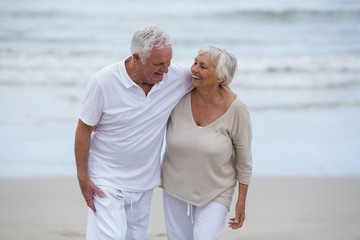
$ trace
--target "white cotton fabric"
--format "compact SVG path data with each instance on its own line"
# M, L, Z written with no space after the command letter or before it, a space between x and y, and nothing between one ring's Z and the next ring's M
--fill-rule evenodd
M93 212L90 208L88 211L88 220L86 236L86 240L143 240L147 238L147 228L149 220L151 202L153 189L145 192L128 192L115 189L110 187L100 186L105 196L101 198L95 195L94 198L94 204L96 208L96 212Z
M88 170L90 178L96 185L111 186L115 188L134 192L148 190L160 185L160 168L161 152L167 120L172 110L180 99L191 89L191 79L190 68L183 68L172 64L160 83L154 85L147 97L141 88L130 79L125 68L125 60L108 66L93 75L88 83L82 103L80 118L86 124L92 126L98 125L97 131L92 134L91 147L88 162Z
M164 210L167 235L168 240L219 240L225 224L228 211L227 207L219 203L211 202L202 207L193 206L175 198L165 192L164 193Z

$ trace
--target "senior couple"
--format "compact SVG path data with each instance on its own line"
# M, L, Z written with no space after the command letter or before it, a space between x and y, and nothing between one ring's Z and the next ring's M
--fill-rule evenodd
M205 240L219 239L225 224L236 186L238 191L235 207L235 215L228 219L228 226L233 229L241 228L245 218L245 206L248 188L252 172L251 143L252 136L250 118L246 107L229 87L237 67L237 61L234 55L220 46L209 45L200 49L191 67L181 67L171 63L172 57L172 47L170 37L162 28L155 26L145 26L134 33L131 43L131 56L124 60L108 66L93 74L87 85L81 106L80 115L75 137L75 154L78 180L82 194L89 208L86 240L147 240L147 230L153 189L159 186L163 187L163 199L167 236L169 240ZM161 152L166 132L166 147L163 157Z

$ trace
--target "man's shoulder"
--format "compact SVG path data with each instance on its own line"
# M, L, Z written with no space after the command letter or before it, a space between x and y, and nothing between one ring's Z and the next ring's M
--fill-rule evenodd
M117 62L110 64L102 68L93 74L98 78L101 78L108 75L109 74L113 74L111 73L118 72L119 70L119 65L122 63L120 62Z
M118 80L120 77L120 66L121 62L117 62L108 65L104 67L98 71L94 73L91 77L92 81L94 81L101 86L107 86L107 85L111 86L115 83L119 82Z

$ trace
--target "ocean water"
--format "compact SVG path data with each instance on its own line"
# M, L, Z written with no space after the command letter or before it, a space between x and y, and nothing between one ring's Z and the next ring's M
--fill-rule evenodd
M360 175L360 0L280 0L264 1L227 0L223 1L207 0L174 2L162 0L147 1L95 0L65 0L61 1L39 0L0 0L0 131L0 177L57 176L74 175L73 139L83 89L90 74L104 66L129 56L132 33L141 26L148 24L157 24L168 30L173 40L174 62L190 66L199 48L208 43L219 44L232 50L238 58L239 68L231 87L248 106L252 117L254 133L253 149L254 163L254 175L313 175L317 176Z

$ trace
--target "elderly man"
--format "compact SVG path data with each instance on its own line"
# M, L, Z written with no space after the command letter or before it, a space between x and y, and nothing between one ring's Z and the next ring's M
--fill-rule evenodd
M82 194L89 208L87 231L87 240L103 240L117 239L145 240L146 236L153 188L160 185L160 168L161 152L166 124L171 111L177 103L191 88L191 77L190 68L184 68L170 64L172 57L172 49L170 37L164 30L156 26L145 26L134 33L131 44L131 56L125 60L110 65L95 73L90 79L85 91L75 138L75 153L78 179Z

